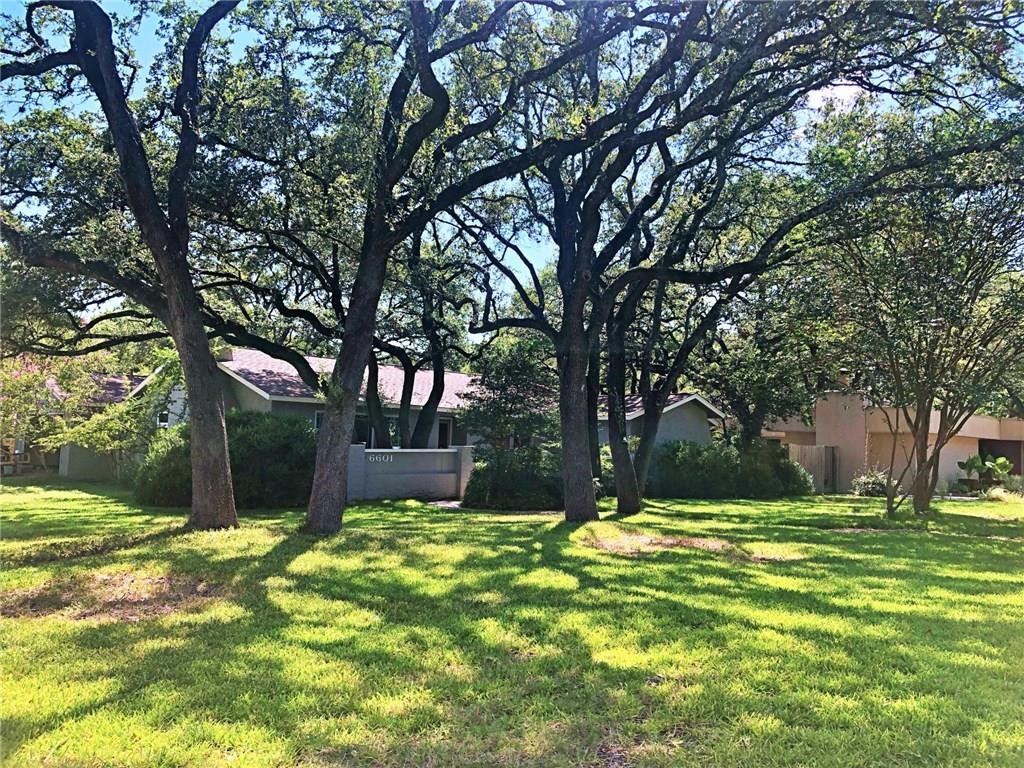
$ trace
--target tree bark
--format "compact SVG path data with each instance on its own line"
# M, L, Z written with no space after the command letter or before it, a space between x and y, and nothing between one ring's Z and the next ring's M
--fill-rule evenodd
M654 392L644 398L644 409L641 419L641 431L637 449L634 458L634 465L640 497L645 496L650 466L652 460L662 413L662 405L657 403L658 398Z
M609 342L607 383L608 397L608 437L612 460L616 488L617 512L624 515L636 514L641 510L641 497L635 470L627 441L625 411L625 394L626 364L624 346L624 330L621 325L609 325L608 337Z
M317 458L311 495L306 518L306 531L327 534L340 531L347 497L348 466L357 406L368 359L372 349L377 307L383 287L388 257L391 247L368 234L367 238L372 245L361 256L346 317L343 340L328 387L324 421L317 438Z
M591 469L586 396L586 381L589 355L584 342L559 351L558 357L559 389L559 405L561 440L561 457L565 518L569 522L583 522L599 519Z
M379 393L379 376L378 365L375 355L371 353L369 357L366 390L365 397L369 422L372 428L374 437L373 444L366 447L391 448L390 430L385 419Z
M587 397L587 429L592 476L598 479L601 475L599 427L598 411L600 403L600 350L596 348L590 354L586 381Z
M410 448L427 448L437 417L438 407L445 390L445 370L443 350L437 340L431 338L431 345L432 385L431 390L417 417L416 424L411 436Z
M927 419L924 425L918 424L914 437L916 445L916 466L912 492L912 503L915 514L926 514L929 510L932 494L931 485L932 475L931 466L932 458L929 454L927 441L928 431ZM930 416L930 408L926 413Z

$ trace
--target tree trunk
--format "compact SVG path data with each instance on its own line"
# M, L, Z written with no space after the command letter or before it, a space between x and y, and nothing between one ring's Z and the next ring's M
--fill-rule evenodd
M652 460L662 413L662 407L658 404L656 396L653 392L650 396L644 398L644 411L641 417L641 433L634 459L634 465L640 497L645 496L650 466Z
M365 397L369 422L372 428L374 437L373 444L367 447L386 448L392 447L389 429L384 415L379 393L379 379L378 364L374 354L369 354L368 371Z
M561 433L561 459L565 513L565 520L572 522L583 522L598 519L590 457L590 443L588 435L586 388L587 367L589 356L584 343L560 351L558 356L560 429Z
M590 355L586 380L587 408L587 429L592 477L598 479L601 475L599 427L598 411L600 403L600 353L599 349L594 349Z
M914 512L918 514L925 514L929 511L932 495L932 488L931 484L932 478L931 464L932 458L929 454L927 442L927 420L924 426L919 426L915 434L916 452L916 464L912 492L912 501Z
M325 416L317 440L317 458L311 495L306 518L306 529L311 532L330 534L340 530L347 497L348 468L351 440L363 377L373 342L377 309L383 285L390 248L378 243L362 254L346 318L343 339L328 389ZM370 234L370 242L375 242Z
M626 367L624 344L624 330L621 325L609 325L608 335L609 353L607 381L608 399L608 436L614 474L618 514L629 515L639 513L641 505L641 497L633 460L628 447L625 413L625 389Z
M177 284L165 274L169 309L169 325L181 363L188 402L191 436L192 502L189 526L198 530L237 527L237 520L230 468L223 397L219 372L197 309L191 313L182 305L196 301L190 280L186 285Z
M431 346L432 384L431 390L417 417L415 429L411 435L410 448L427 448L436 420L438 407L445 390L445 370L443 352L439 345L432 341Z

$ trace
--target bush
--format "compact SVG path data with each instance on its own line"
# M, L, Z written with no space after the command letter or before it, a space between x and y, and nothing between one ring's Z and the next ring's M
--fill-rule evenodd
M854 495L865 497L887 497L887 490L888 476L886 471L879 469L872 469L854 477L851 482L851 488Z
M470 477L462 503L467 508L511 510L545 510L560 509L564 506L559 451L547 447L529 446L510 450L495 450L491 448L480 448L477 452L478 460Z
M781 446L767 441L757 441L744 453L725 443L715 442L703 445L691 442L678 441L661 445L655 451L648 481L648 496L664 498L775 498L813 494L813 480L807 471L790 460Z
M236 505L241 509L303 505L308 502L316 456L315 438L311 423L304 417L255 412L229 411L227 417L228 438ZM136 496L141 503L162 506L189 506L191 498L190 431L187 424L180 424L157 435L139 469L136 480Z
M999 486L992 486L985 491L983 498L987 501L1011 503L1020 503L1024 502L1024 496L1017 492L1012 491L1005 487Z
M1015 493L1024 493L1024 475L1008 475L1004 482L1004 487L1008 490Z

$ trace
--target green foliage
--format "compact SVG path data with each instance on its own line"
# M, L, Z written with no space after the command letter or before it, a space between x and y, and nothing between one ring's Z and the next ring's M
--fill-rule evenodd
M533 446L524 446L514 450L499 450L483 447L477 451L478 460L473 469L462 503L467 508L515 510L554 510L563 508L563 489L560 468L560 456L558 451L549 447Z
M677 441L661 445L655 451L648 483L648 495L655 498L775 498L813 494L813 480L803 468L789 460L781 447L768 441L756 441L744 452L724 442L717 441L704 445L686 441Z
M994 481L998 483L1004 481L1009 475L1013 468L1013 463L1005 457L994 458L990 455L986 457L984 464Z
M966 460L957 462L958 467L965 472L967 479L971 479L975 475L980 476L981 472L985 470L985 464L979 455L971 455Z
M867 471L855 476L851 482L851 489L854 495L865 497L887 497L888 477L887 471L875 468Z
M308 501L316 455L315 439L310 421L301 417L243 411L230 411L227 416L227 430L236 503L239 508L256 508L303 505ZM138 472L136 483L136 494L141 503L163 506L189 506L191 498L190 430L187 424L179 424L159 434L153 442Z
M1024 493L1024 475L1008 475L1004 481L1004 487L1008 490L1015 493Z

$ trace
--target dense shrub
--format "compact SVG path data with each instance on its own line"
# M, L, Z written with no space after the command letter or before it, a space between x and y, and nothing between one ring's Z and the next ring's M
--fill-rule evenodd
M240 508L252 508L302 505L308 502L315 462L315 438L310 420L302 417L255 412L229 411L227 418L227 429L236 505ZM191 474L188 425L182 424L164 431L155 438L137 474L136 492L139 502L161 506L188 506L191 498Z
M544 510L559 509L563 507L563 495L559 453L557 449L537 446L527 446L511 450L495 450L491 448L481 448L477 450L477 461L470 477L462 503L468 508L515 510Z
M1008 490L1015 493L1024 493L1024 475L1009 475L1004 482L1004 487Z
M879 469L872 469L854 477L851 482L851 489L854 495L865 497L886 497L887 491L888 476L886 471Z
M781 445L759 440L743 453L727 443L713 442L705 445L677 440L660 446L655 451L648 481L647 496L664 498L774 498L813 494L813 480L803 468L789 460Z

